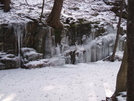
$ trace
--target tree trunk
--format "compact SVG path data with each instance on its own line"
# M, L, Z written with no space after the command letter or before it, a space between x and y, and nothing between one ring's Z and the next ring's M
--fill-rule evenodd
M54 3L54 5L50 15L49 16L47 20L48 25L56 29L60 29L61 28L62 30L63 26L62 23L60 21L60 14L62 9L63 1L64 0L55 0Z
M0 0L0 3L3 4L4 4L4 0Z
M127 44L125 47L123 58L122 63L120 67L120 69L117 75L116 88L115 92L113 96L117 94L118 94L118 92L126 91L127 89L127 84L126 86L127 82L127 66L128 68L127 59Z
M28 4L27 0L25 0L26 3L29 7L29 4Z
M10 9L10 0L4 0L4 12L8 12Z
M112 63L115 59L115 55L118 44L120 32L120 27L122 15L123 7L123 1L125 0L121 0L120 13L119 20L117 28L117 33L114 47L113 52L111 58Z
M40 22L42 22L42 18L44 9L44 6L45 0L43 0L42 7L41 15L40 18Z
M127 101L134 101L134 0L128 0L128 14L127 29L127 43L128 51L127 49L128 53L128 63L127 78Z

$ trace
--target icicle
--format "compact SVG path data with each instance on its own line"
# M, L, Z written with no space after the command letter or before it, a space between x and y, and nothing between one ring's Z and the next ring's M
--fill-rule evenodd
M52 41L52 33L51 32L52 28L50 27L48 27L48 33L46 34L45 41L45 58L49 58L53 57L53 56L55 53L54 46L53 48Z
M53 57L57 57L60 60L64 58L67 64L68 63L77 63L88 62L100 60L108 56L113 50L113 45L115 38L116 34L113 34L116 29L114 29L110 26L108 26L108 29L107 29L109 33L111 32L112 34L106 34L108 35L102 36L100 36L96 38L95 31L96 33L96 29L92 28L92 32L88 38L87 40L87 36L83 36L82 39L84 41L83 45L78 45L76 41L76 44L73 46L69 46L69 40L66 34L65 30L63 30L62 34L61 45L53 45L53 41L55 38L56 37L52 37L51 28L52 27L49 27L49 31L48 35L46 35L45 49L47 58L50 58L50 54L52 58ZM77 31L75 31L75 34L77 34Z
M18 64L20 68L21 66L21 52L20 54L21 50L21 48L23 41L22 43L23 37L22 25L23 26L22 24L18 24L18 23L13 26L14 27L15 35L16 35L18 48L17 47L18 55Z
M62 35L61 44L68 44L68 36L67 38L65 29L62 31Z
M83 59L83 51L81 52L79 52L79 63L83 63L84 62Z
M79 56L77 55L75 55L75 61L76 65L77 63L81 63L79 61Z
M87 49L86 54L86 62L91 62L91 49Z
M91 62L93 62L97 60L96 53L97 55L96 50L96 44L95 42L91 48Z
M97 47L96 54L97 60L103 59L102 58L102 46L98 44Z
M51 57L53 57L55 53L54 51L54 47L53 42L55 45L55 40L54 42L55 38L56 37L52 36L52 29L53 28L49 27L49 31L48 35L49 33L48 38L48 43L49 41L48 46L50 50L49 50L51 53Z
M55 55L60 56L61 56L61 54L60 45L58 43L56 49L55 47L56 53Z

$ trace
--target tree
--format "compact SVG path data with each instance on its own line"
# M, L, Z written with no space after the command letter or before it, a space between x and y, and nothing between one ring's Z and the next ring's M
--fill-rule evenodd
M10 9L10 0L0 0L1 3L4 4L4 12L8 12Z
M54 3L52 10L47 20L48 25L56 29L62 29L63 27L62 23L60 21L60 14L62 9L63 1L64 0L55 0Z
M28 4L27 0L25 0L26 3L29 7L29 4Z
M127 45L125 49L123 60L119 71L117 76L116 89L114 95L118 93L119 92L121 92L127 90L127 101L134 101L134 95L133 97L134 93L134 11L133 13L134 9L133 7L134 5L134 1L132 0L128 0L128 19L127 23L128 21L127 26Z
M128 63L127 78L127 101L134 101L134 0L128 0L128 12L127 27L127 44L128 50L127 48L128 54L128 60L127 58Z
M10 9L10 0L4 0L4 12L8 12Z
M120 1L121 5L120 8L120 12L119 21L117 26L118 28L117 29L117 33L114 47L113 52L111 58L112 63L115 59L115 55L118 44L120 31L120 27L122 16L123 8L123 4L124 0L122 0Z
M114 97L112 98L116 97L116 93L118 95L119 92L126 91L127 89L127 84L126 86L127 82L127 69L128 65L127 60L127 44L125 47L123 58L119 71L117 75L116 86L115 92L114 93L112 97Z
M44 9L44 6L45 0L43 0L42 7L42 9L40 17L40 22L42 22L42 18Z

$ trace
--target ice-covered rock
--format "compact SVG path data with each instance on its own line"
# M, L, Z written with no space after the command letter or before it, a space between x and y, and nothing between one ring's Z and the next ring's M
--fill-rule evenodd
M23 64L22 68L30 69L35 68L40 68L44 67L49 66L48 60L49 61L48 59L39 59L41 60L30 61L27 63Z
M0 70L3 69L8 69L19 68L19 57L12 54L7 54L3 52L0 52Z
M95 61L103 59L109 55L112 52L115 38L116 36L116 29L111 25L107 23L99 22L89 22L83 19L79 19L78 21L71 24L69 25L71 26L66 26L64 30L60 33L56 31L52 28L47 26L45 27L41 25L39 25L33 22L19 24L7 25L5 27L1 27L0 30L1 31L0 36L6 35L8 36L4 38L9 38L10 41L8 43L0 37L3 40L0 40L0 50L6 52L6 54L13 53L13 54L18 62L17 63L17 67L32 68L37 68L49 66L53 66L62 65L66 63L71 64L79 63L84 62L88 62ZM58 38L55 34L56 34L60 35L61 39L62 40L58 41L62 43L56 43L55 39ZM1 64L1 68L3 68L3 66L7 66L8 67L9 66L4 64L6 63L11 64L11 60ZM120 41L119 46L121 50L123 46L124 39L120 39L123 41ZM42 62L44 58L50 60L47 62ZM12 61L12 65L14 65L10 67L16 67L14 61ZM4 28L5 31L3 31L3 28Z
M21 52L22 60L24 63L28 63L27 62L36 60L43 59L43 54L39 53L37 53L35 49L31 48L29 48L25 47L26 48L22 47L24 48L21 48Z

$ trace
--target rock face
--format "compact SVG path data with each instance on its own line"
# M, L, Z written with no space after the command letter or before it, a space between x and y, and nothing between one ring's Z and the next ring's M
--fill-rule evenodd
M38 68L48 66L53 66L62 65L66 63L74 63L72 64L83 62L97 61L109 55L112 51L115 38L116 29L109 25L99 25L98 22L89 23L81 19L77 21L79 22L69 24L69 26L65 26L64 30L61 32L57 31L50 27L41 25L34 22L22 23L4 24L0 25L0 69L8 69L21 67L26 68ZM123 43L123 39L119 39L121 40L119 41ZM118 46L122 47L121 45Z

